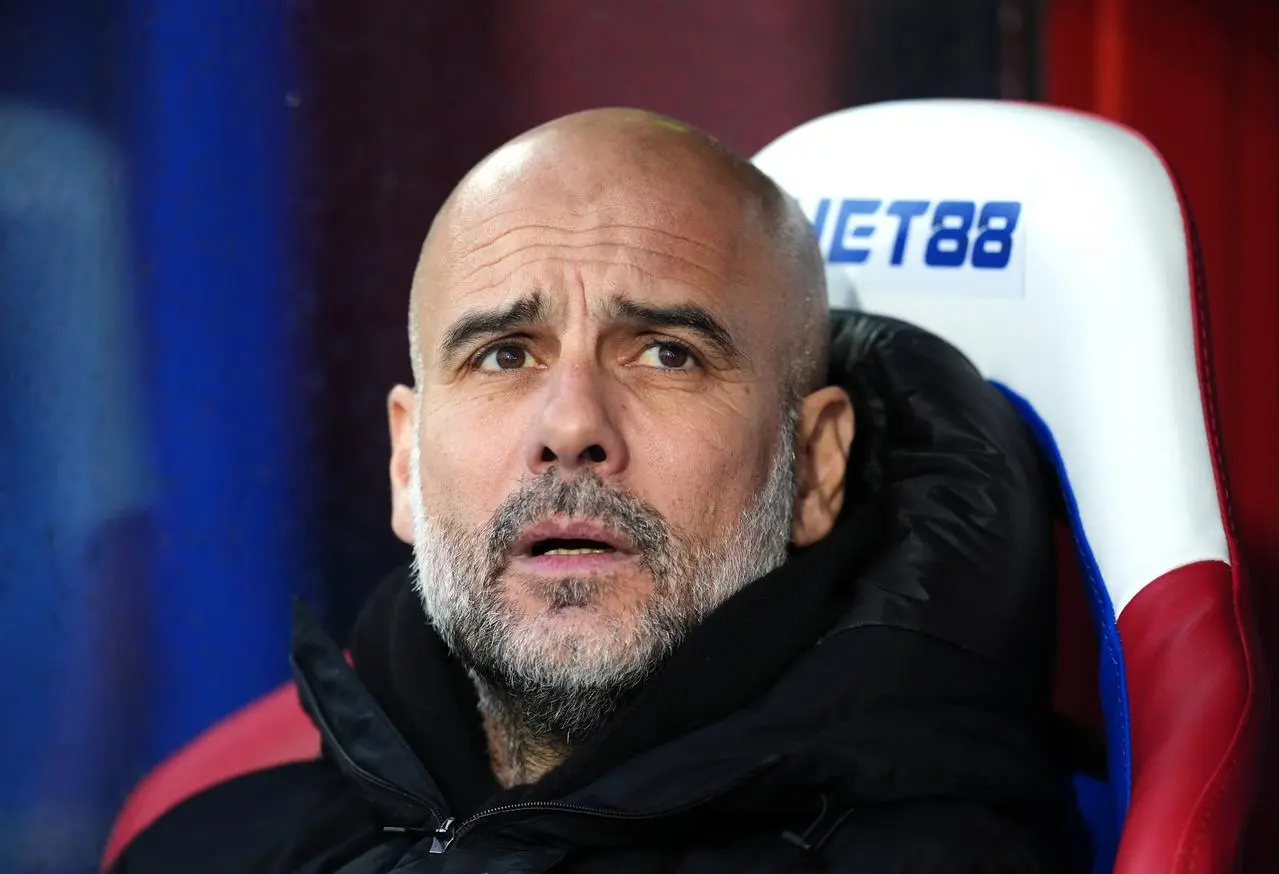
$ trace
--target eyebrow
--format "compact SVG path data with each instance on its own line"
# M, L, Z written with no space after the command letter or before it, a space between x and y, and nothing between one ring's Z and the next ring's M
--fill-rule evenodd
M452 360L466 347L478 338L500 334L522 327L528 327L545 321L548 316L546 303L540 294L533 293L504 308L473 311L462 316L448 328L439 346L441 358L446 361Z
M726 327L702 307L689 304L664 307L642 303L619 295L610 300L604 312L607 318L652 328L681 329L692 331L712 346L724 357L736 363L743 361L744 357ZM544 323L549 316L549 308L541 294L535 292L504 308L476 310L461 316L447 329L439 347L442 361L450 361L479 338L493 336Z
M607 315L612 318L654 328L674 328L692 331L716 349L721 355L735 362L741 362L744 358L726 327L706 310L698 306L689 304L664 307L641 303L625 297L616 297L608 304Z

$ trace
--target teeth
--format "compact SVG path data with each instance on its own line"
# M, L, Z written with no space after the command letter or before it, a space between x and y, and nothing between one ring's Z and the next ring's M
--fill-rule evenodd
M578 555L601 554L608 552L608 549L596 548L556 548L547 551L544 555L554 555L561 556Z

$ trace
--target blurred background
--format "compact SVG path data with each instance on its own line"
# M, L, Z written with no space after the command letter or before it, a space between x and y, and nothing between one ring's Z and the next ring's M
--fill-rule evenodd
M1135 126L1163 150L1182 179L1199 225L1206 263L1225 442L1245 555L1254 573L1264 634L1279 645L1279 53L1279 2L1248 0L398 0L362 4L315 0L0 0L0 872L89 874L124 794L151 767L213 722L286 679L289 598L304 596L340 640L371 585L408 555L389 532L384 395L392 383L410 380L404 322L407 290L420 240L448 190L474 162L512 135L568 111L601 105L639 105L693 122L748 155L796 124L841 107L891 98L959 96L1042 101L1093 111ZM1257 813L1246 870L1279 871L1279 774Z

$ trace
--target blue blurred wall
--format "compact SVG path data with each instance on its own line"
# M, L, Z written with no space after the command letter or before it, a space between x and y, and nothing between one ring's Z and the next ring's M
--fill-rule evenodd
M0 871L90 872L115 808L138 775L216 719L287 677L287 597L308 590L305 550L307 411L298 394L306 327L291 258L287 37L282 4L218 0L140 3L48 0L0 6L0 660Z

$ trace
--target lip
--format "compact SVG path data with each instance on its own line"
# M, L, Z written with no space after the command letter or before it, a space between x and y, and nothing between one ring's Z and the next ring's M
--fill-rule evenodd
M552 518L535 524L524 530L513 546L512 553L515 558L537 561L547 558L554 559L588 559L634 557L637 552L629 540L598 521L587 519L575 520L559 518ZM614 552L595 555L573 556L533 556L532 551L535 544L546 539L584 540L598 541L610 547Z

